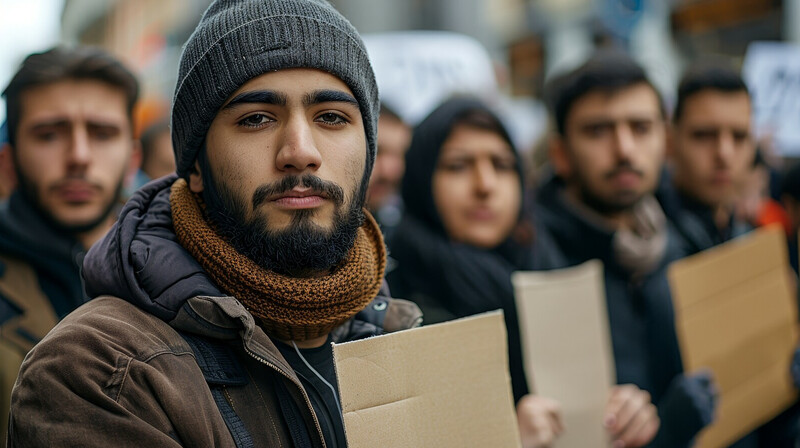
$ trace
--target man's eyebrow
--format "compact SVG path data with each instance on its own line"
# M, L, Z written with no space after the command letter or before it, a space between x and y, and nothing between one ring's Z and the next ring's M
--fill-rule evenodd
M29 129L33 130L37 130L43 128L63 126L67 126L70 125L70 121L66 119L58 118L54 118L56 119L42 120L34 123L29 126Z
M337 90L316 90L318 91L311 92L305 95L303 101L304 106L308 106L330 102L342 102L351 104L358 106L357 100L351 95L345 92Z
M223 107L223 109L229 109L241 104L255 103L264 104L269 104L283 106L287 105L287 98L285 94L273 91L265 90L261 91L256 91L244 92L236 96Z

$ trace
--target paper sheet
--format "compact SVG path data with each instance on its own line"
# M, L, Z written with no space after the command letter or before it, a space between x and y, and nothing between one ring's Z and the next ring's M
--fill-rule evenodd
M572 268L553 271L515 273L512 278L517 302L528 383L536 393L560 401L566 430L553 446L558 447L600 448L609 446L608 437L603 426L604 411L611 387L615 384L615 371L606 306L602 263L596 259Z
M676 328L685 369L690 372L703 367L712 369L720 392L716 422L701 433L696 446L700 448L713 448L727 446L777 415L797 399L797 394L791 383L790 363L797 341L797 308L792 284L784 233L778 226L754 231L747 235L672 264L668 273L673 296L676 319Z
M498 311L472 317L333 346L347 439L349 448L373 448L377 447L410 448L433 447L440 448L482 447L517 448L520 444L507 361L506 333L502 312Z

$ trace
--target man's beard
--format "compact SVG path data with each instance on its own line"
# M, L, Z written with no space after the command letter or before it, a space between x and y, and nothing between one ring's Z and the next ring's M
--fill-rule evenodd
M118 205L118 201L123 190L124 172L120 175L119 181L115 183L115 187L114 194L110 196L98 215L84 222L76 223L67 223L57 217L46 207L41 198L38 186L29 178L25 175L19 167L19 163L15 163L15 171L18 183L17 188L28 203L32 205L37 212L52 229L60 233L75 236L96 229L106 221ZM85 180L82 176L80 179Z
M611 198L606 198L596 194L589 185L587 178L580 169L576 169L572 180L577 188L581 199L584 204L601 215L614 215L626 212L630 210L641 200L644 195L636 192L630 192L626 194ZM629 162L622 162L611 171L604 175L604 179L610 179L620 171L628 171L633 172L643 178L643 173L639 170L633 168Z
M268 217L254 213L252 218L247 218L247 207L245 201L239 198L222 182L217 182L213 175L204 176L203 200L206 204L207 217L218 233L223 238L239 253L247 257L266 270L292 277L307 277L329 270L342 262L353 246L359 228L365 219L362 209L364 200L363 187L357 187L352 195L350 206L345 208L343 191L339 186L309 174L301 176L288 176L272 184L263 185L256 189L251 200L254 212L267 197L289 191L299 184L323 193L334 203L335 208L332 229L324 229L310 220L315 210L296 210L289 226L279 231L270 229ZM211 173L207 164L201 162L203 173Z

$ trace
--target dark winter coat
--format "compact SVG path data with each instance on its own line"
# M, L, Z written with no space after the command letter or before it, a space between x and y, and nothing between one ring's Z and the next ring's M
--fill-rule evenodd
M678 237L678 248L684 256L692 255L726 242L733 238L740 236L752 230L751 226L736 219L732 216L726 229L721 229L717 226L711 209L707 206L668 186L661 189L657 196L667 217L672 224Z
M717 226L711 208L676 190L669 181L662 184L657 196L666 214L676 231L680 253L684 256L690 256L729 241L752 230L751 226L732 217L727 228L721 229ZM782 448L793 448L800 432L800 403L795 405L771 421L735 443L731 448L754 448L759 447ZM797 294L800 298L800 289Z
M667 265L680 257L673 231L669 232L666 253L655 270L641 278L633 278L615 258L613 244L614 232L600 227L587 220L565 201L563 193L564 185L557 177L553 177L541 187L538 196L537 218L553 237L558 255L565 258L568 265L575 265L597 258L603 262L608 315L618 384L631 383L650 393L653 402L659 409L662 425L653 446L674 447L688 446L691 439L703 425L702 419L682 405L684 400L675 398L683 370L674 324L674 314L666 271Z

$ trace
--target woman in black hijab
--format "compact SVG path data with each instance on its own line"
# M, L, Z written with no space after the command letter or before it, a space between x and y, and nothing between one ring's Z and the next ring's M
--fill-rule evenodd
M427 325L497 309L503 309L508 333L509 361L515 403L528 393L523 366L518 323L511 278L513 271L558 267L557 260L538 260L534 254L554 252L533 250L534 231L531 223L523 209L524 197L522 162L500 120L482 102L467 98L454 98L439 106L415 130L406 158L406 170L401 190L405 214L390 243L390 255L397 264L387 276L393 295L413 300L421 306ZM546 243L539 238L535 244Z

